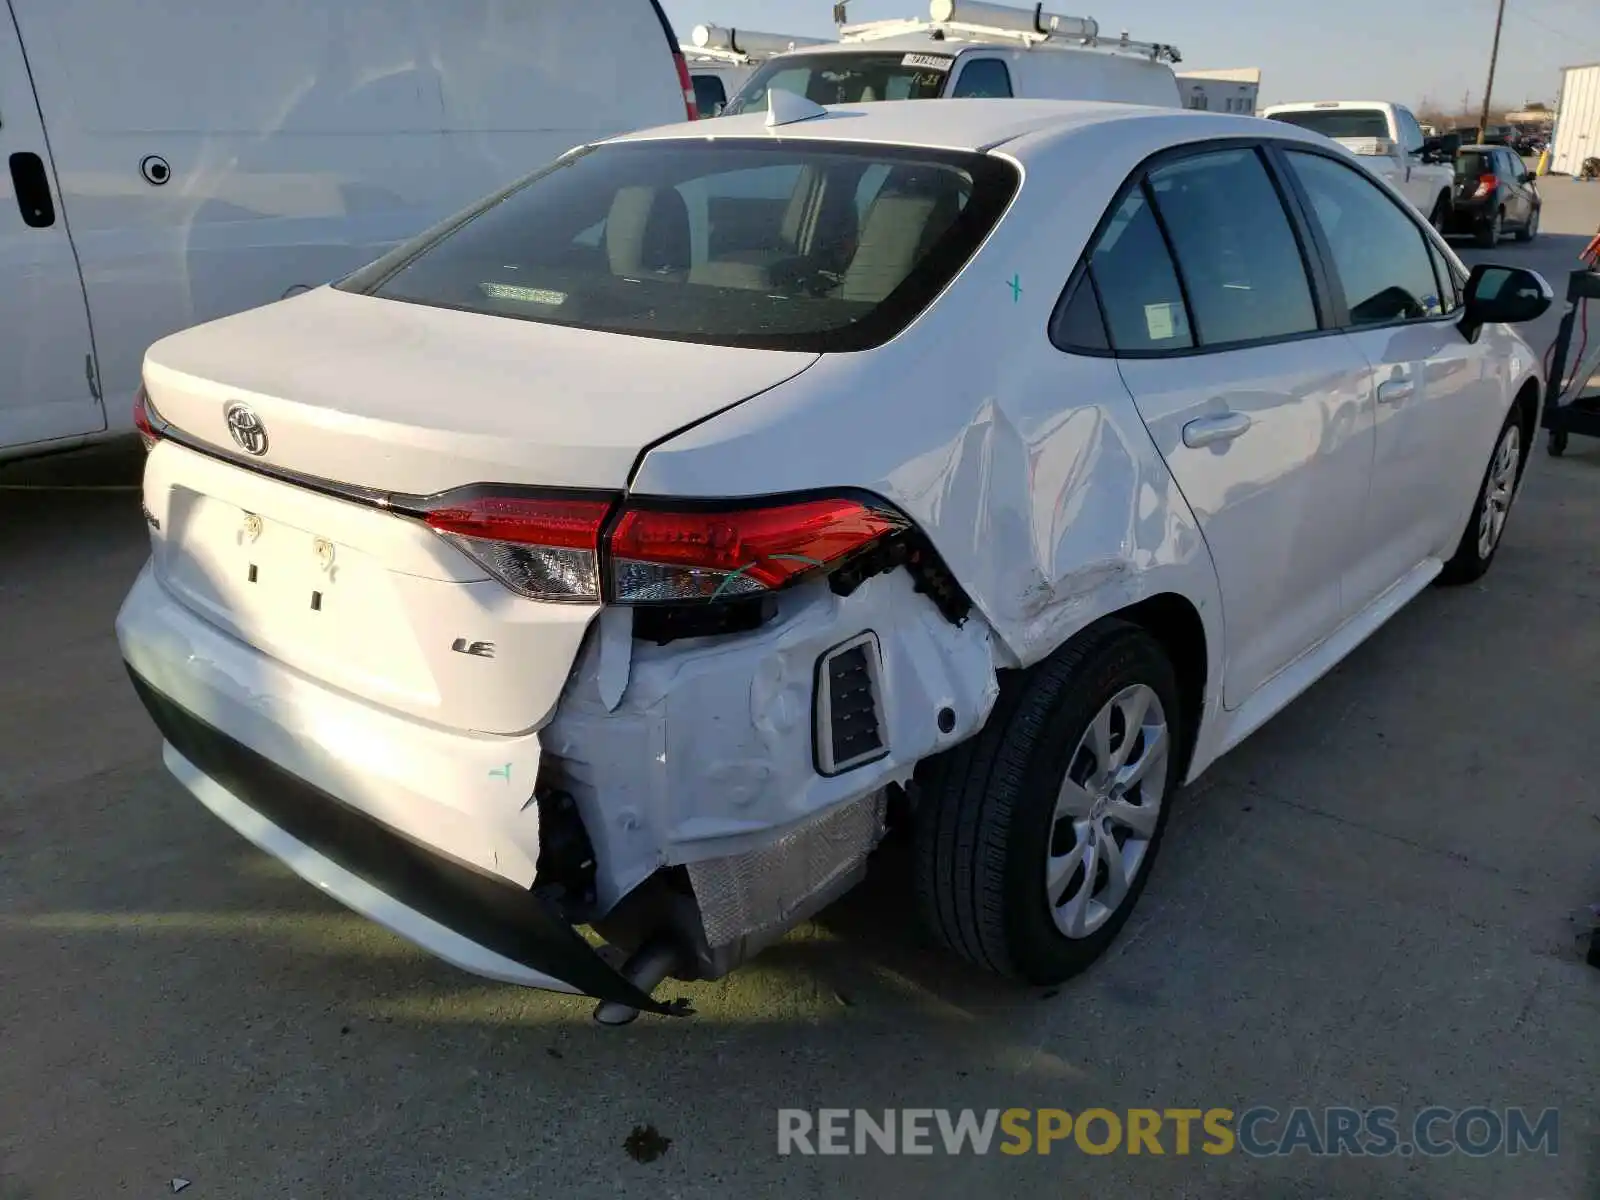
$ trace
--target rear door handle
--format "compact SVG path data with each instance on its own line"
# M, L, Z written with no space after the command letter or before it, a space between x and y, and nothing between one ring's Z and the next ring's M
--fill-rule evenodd
M1240 436L1251 427L1252 420L1246 413L1228 412L1191 421L1183 426L1183 443L1190 448L1200 448L1217 443L1227 442Z
M1415 388L1414 381L1407 379L1391 379L1380 384L1377 390L1377 399L1379 404L1397 404L1413 395Z
M39 155L31 152L17 152L9 155L9 165L14 192L24 223L32 228L45 228L54 225L56 217L47 172L43 161Z

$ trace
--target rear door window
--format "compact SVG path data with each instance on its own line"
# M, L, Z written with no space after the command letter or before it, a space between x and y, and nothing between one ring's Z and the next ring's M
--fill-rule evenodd
M1194 344L1181 284L1145 189L1141 186L1130 192L1118 207L1091 254L1090 267L1102 304L1113 350L1120 352L1154 352L1190 349Z
M1218 346L1311 332L1318 328L1317 313L1299 244L1277 191L1257 151L1245 148L1194 155L1151 172L1150 184L1171 240L1201 346Z
M722 80L719 76L701 74L692 76L697 110L703 116L718 114L719 107L726 104L726 91Z

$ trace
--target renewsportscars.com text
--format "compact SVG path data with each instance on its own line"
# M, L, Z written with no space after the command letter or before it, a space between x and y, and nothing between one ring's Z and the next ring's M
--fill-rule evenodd
M778 1154L783 1155L925 1155L1048 1154L1057 1149L1064 1153L1149 1155L1348 1156L1408 1156L1557 1154L1560 1118L1557 1110L1425 1107L1406 1120L1396 1108L1296 1107L1285 1110L1259 1106L1240 1111L1226 1108L1086 1109L1075 1113L1061 1109L778 1109Z

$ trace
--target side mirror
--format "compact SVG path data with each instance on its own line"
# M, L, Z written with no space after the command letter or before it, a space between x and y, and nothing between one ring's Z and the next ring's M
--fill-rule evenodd
M1520 181L1524 184L1531 184L1536 182L1537 176L1535 172L1525 172L1520 176Z
M1487 324L1515 324L1535 320L1546 312L1554 301L1554 294L1548 283L1536 272L1517 267L1480 264L1473 267L1465 289L1464 313L1459 328L1469 342L1475 342L1482 327Z

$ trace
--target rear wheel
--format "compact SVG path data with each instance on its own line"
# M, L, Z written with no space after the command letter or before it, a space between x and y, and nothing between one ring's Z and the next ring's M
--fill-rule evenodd
M1432 226L1441 236L1445 236L1448 232L1450 217L1450 204L1447 196L1441 195L1437 200L1429 219Z
M1494 248L1498 246L1503 238L1504 226L1504 213L1502 209L1496 209L1492 215L1477 229L1477 245L1482 248Z
M1516 237L1519 242L1531 242L1537 235L1539 229L1541 213L1541 207L1535 206L1532 210L1531 214L1525 227L1517 233Z
M1084 969L1107 949L1137 903L1157 854L1181 771L1182 711L1173 669L1155 640L1136 626L1108 620L1009 684L981 733L930 763L921 778L923 796L915 817L917 892L924 921L937 940L981 968L1033 983L1057 983Z
M1483 576L1489 568L1497 551L1516 491L1522 465L1523 442L1519 407L1513 407L1500 434L1483 479L1477 501L1454 555L1446 564L1439 578L1442 584L1457 584L1470 582Z

